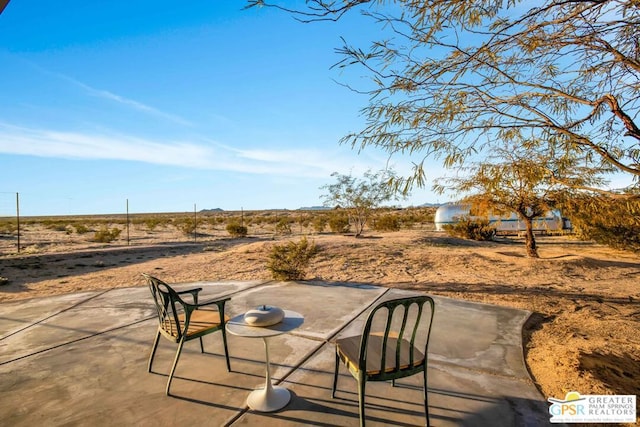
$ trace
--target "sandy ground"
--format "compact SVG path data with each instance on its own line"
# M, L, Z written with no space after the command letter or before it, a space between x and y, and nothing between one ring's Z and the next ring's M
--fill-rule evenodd
M370 283L384 286L419 290L432 294L526 309L534 312L525 328L525 359L533 377L544 397L563 398L568 390L585 394L640 394L640 256L565 237L539 237L540 259L526 259L522 241L516 238L502 239L496 242L473 242L449 237L444 234L426 230L410 230L391 233L369 232L364 238L327 234L309 236L321 249L308 270L307 279L334 282ZM140 240L129 246L118 243L99 247L59 242L53 247L26 247L21 254L0 253L0 275L11 281L0 287L0 302L96 289L142 286L141 272L148 272L171 282L271 279L270 272L265 268L271 246L288 238L259 235L241 239L218 236L196 242L180 241L159 245L154 239Z

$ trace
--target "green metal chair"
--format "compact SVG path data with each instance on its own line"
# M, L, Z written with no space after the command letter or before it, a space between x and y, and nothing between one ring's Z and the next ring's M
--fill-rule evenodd
M225 304L231 298L224 298L198 304L198 294L203 288L193 289L177 292L160 279L143 273L149 287L154 300L159 322L157 333L148 363L148 371L151 372L154 357L161 335L173 342L179 344L166 387L166 394L170 396L170 387L173 377L184 343L197 338L200 340L201 351L204 353L202 336L221 330L227 367L230 372L230 365L227 344L225 324L230 318L224 314ZM194 303L187 302L181 297L190 293ZM210 306L215 306L217 309L206 309Z
M344 363L358 383L360 426L365 426L365 387L367 381L391 381L395 387L395 380L422 372L424 381L423 389L426 425L429 425L427 381L427 353L434 312L434 300L428 296L414 296L384 301L378 304L369 314L361 335L352 336L336 339L335 371L331 397L335 398L340 360ZM430 305L429 313L424 313L424 304Z

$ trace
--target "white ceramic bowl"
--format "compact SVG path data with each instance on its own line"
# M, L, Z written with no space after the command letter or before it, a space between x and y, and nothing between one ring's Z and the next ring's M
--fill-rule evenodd
M263 305L248 311L244 315L244 320L248 325L262 327L270 326L278 323L282 321L284 317L284 312L281 308L273 306Z

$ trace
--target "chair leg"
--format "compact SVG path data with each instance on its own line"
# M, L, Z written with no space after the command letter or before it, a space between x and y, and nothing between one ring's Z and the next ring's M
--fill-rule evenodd
M231 372L229 355L228 352L226 329L227 328L223 327L221 332L222 332L223 343L225 356L227 368L228 372Z
M361 371L358 380L358 389L359 407L360 423L360 427L365 427L365 393L366 379Z
M173 365L171 369L166 389L166 395L169 396L170 394L169 390L178 361L184 344L184 340L180 340Z
M426 422L426 426L429 427L430 425L429 411L428 400L427 379L427 375L426 368L423 372L424 384L423 382L424 402L425 410Z
M154 342L150 356L148 363L148 372L151 372L153 360L155 355L161 334L160 331L158 331Z
M336 394L338 376L339 362L339 358L337 350L336 349L335 360L335 366L333 383L332 390L332 398L335 398L335 392Z
M204 353L203 341L202 337L199 337L200 345L202 354L203 353Z

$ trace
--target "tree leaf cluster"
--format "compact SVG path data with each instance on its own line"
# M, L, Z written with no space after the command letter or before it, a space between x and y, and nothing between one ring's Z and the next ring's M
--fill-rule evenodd
M358 67L371 81L369 86L354 88L369 95L369 102L363 111L367 121L363 129L345 136L342 141L360 149L371 146L381 148L391 154L410 154L414 160L412 175L396 178L404 190L425 183L425 160L440 159L446 167L453 167L484 151L491 151L495 145L525 140L540 141L553 145L555 153L578 152L594 165L600 162L636 177L640 176L640 131L637 120L640 114L640 43L638 37L640 10L637 0L564 1L482 0L387 1L383 0L309 0L298 8L288 8L281 2L248 1L248 6L270 6L282 9L304 22L341 19L348 13L360 13L378 25L379 31L368 47L351 45L347 39L337 51L343 56L338 67Z

